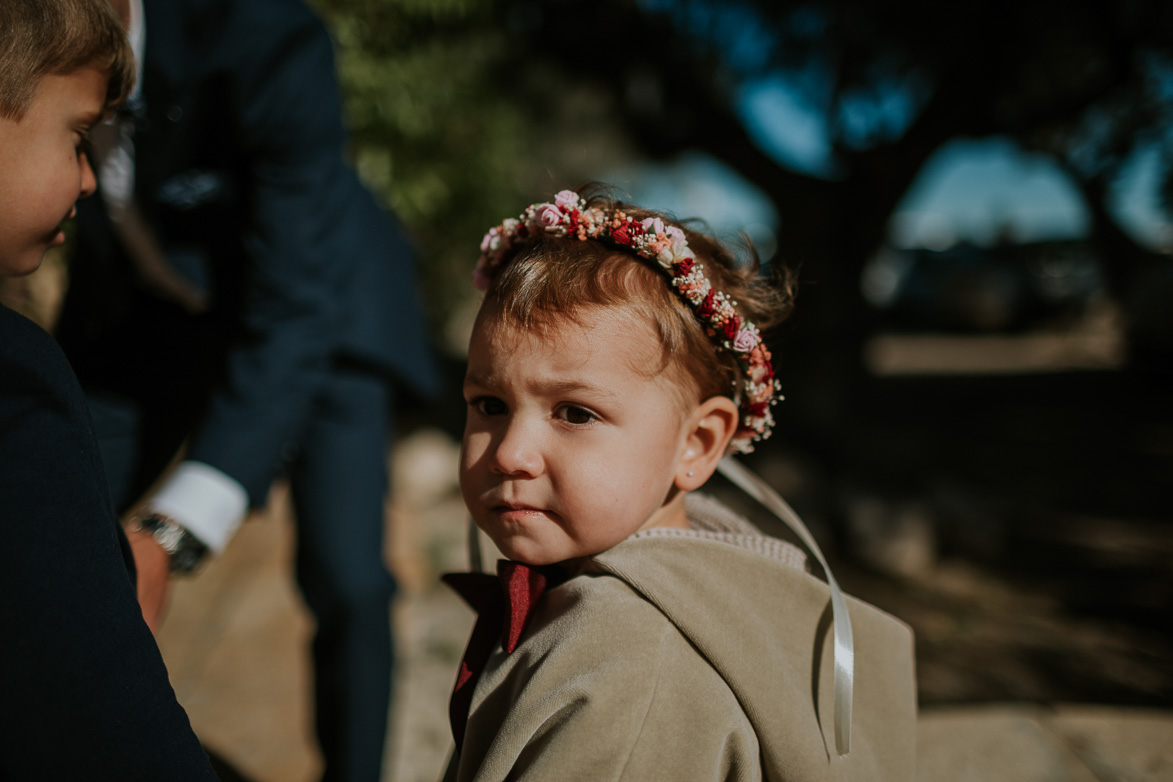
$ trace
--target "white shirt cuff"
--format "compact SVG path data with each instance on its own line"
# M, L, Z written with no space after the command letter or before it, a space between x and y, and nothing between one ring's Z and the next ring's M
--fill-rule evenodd
M235 531L240 525L248 508L247 492L241 484L221 471L201 462L186 461L181 463L147 504L152 510L172 518L217 554L222 552Z

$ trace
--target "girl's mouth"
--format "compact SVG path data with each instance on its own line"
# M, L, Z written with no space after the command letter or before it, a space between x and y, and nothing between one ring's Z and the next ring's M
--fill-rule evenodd
M522 503L503 503L493 506L492 511L505 521L520 522L549 519L553 514L547 510Z

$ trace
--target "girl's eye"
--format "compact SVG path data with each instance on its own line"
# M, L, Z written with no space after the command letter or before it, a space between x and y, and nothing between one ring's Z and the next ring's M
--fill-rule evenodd
M479 414L487 416L501 415L506 411L506 407L503 401L498 398L486 396L473 399L470 404Z
M568 423L576 425L582 425L590 423L598 419L595 414L584 408L572 405L563 406L559 411L559 417Z

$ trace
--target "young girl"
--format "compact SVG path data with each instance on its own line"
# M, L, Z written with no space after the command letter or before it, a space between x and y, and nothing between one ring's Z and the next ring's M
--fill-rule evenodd
M784 318L790 301L713 240L651 211L568 190L488 232L474 280L487 293L472 332L464 390L468 408L459 476L463 496L474 520L504 555L496 577L471 573L447 578L480 613L454 688L449 712L456 745L445 780L908 780L914 776L915 695L909 630L858 600L845 604L837 589L808 575L799 549L763 534L714 500L689 494L702 486L728 453L746 452L770 433L777 392L772 362L758 330Z

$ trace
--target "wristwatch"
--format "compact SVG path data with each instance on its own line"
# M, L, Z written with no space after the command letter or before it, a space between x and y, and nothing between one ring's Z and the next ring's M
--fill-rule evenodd
M208 547L174 520L167 516L152 512L147 512L142 515L136 515L128 525L129 529L145 531L151 535L167 553L169 557L169 571L173 574L186 575L194 572L208 554Z

